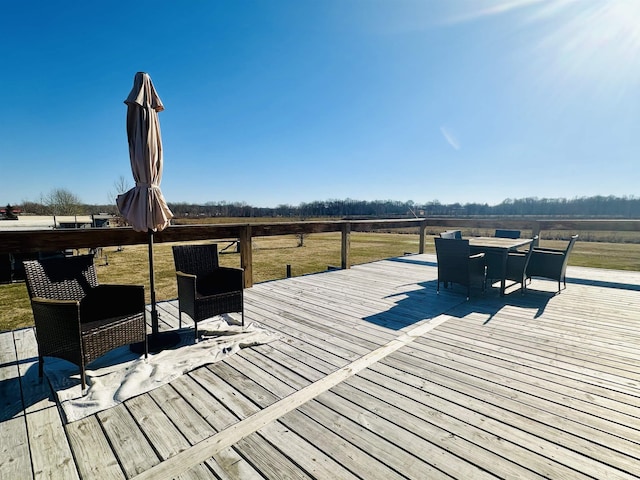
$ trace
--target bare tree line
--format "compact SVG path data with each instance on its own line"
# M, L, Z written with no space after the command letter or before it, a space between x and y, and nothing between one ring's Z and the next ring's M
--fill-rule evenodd
M276 207L256 207L243 202L230 202L224 201L195 204L183 202L169 202L169 206L176 217L288 217L299 219L318 217L388 217L460 216L519 216L613 218L640 218L640 198L633 196L592 196L570 199L560 198L556 199L531 197L518 199L507 199L497 205L490 205L486 203L462 203L445 204L435 200L421 205L412 201L383 200L367 201L348 199L335 199L302 203L298 205L281 204ZM126 179L122 178L114 183L115 193L108 194L114 203L99 205L83 204L75 194L63 188L57 188L43 196L36 202L26 201L19 205L23 214L54 215L71 215L104 213L119 214L114 200L116 195L130 189Z
M351 199L318 201L293 205L280 205L274 208L254 207L245 203L212 202L204 205L198 205L183 203L169 203L170 207L176 216L235 217L266 217L273 216L299 218L322 217L396 217L453 216L533 216L625 218L640 218L640 197L593 196L571 199L541 199L535 198L507 199L497 205L475 203L459 204L461 203L443 204L436 200L425 204L418 204L412 201L379 200L375 201L360 201Z

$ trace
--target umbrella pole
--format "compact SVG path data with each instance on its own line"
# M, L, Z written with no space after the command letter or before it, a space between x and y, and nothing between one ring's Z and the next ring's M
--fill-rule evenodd
M159 328L158 315L156 305L155 284L155 280L153 258L153 231L149 229L148 234L148 249L149 263L150 285L151 311L152 335L155 336L159 333Z
M148 351L154 353L161 351L166 348L170 348L178 344L181 339L178 331L171 331L159 332L159 327L158 314L156 304L155 285L155 281L153 259L153 231L149 229L148 234L149 268L150 270L150 285L151 307L152 334L148 336Z

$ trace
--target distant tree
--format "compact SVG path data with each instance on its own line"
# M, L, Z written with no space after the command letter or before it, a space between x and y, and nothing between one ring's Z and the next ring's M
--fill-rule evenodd
M109 201L115 203L117 196L126 192L132 188L131 185L124 175L120 175L113 183L113 187L114 191L109 191L108 194Z
M56 188L42 197L42 203L47 206L53 215L74 215L83 213L80 198L65 188Z
M297 218L333 217L346 218L404 216L486 216L490 215L507 216L564 216L587 217L640 218L640 198L634 197L595 196L578 198L568 200L564 198L555 199L530 197L518 199L508 198L496 206L485 203L458 203L444 204L437 199L420 205L412 201L377 200L373 201L361 201L348 198L343 200L333 199L301 203L297 206L286 204L281 204L274 208L252 206L242 202L219 201L202 204L177 203L173 202L169 203L169 207L177 217L263 217L272 216ZM25 201L22 205L25 213L45 215L52 213L46 205ZM114 207L84 205L83 209L88 213L101 212L110 212ZM125 190L129 187L123 179L123 186L118 190Z
M48 215L49 213L48 207L38 202L26 201L22 201L22 210L24 214L39 215Z

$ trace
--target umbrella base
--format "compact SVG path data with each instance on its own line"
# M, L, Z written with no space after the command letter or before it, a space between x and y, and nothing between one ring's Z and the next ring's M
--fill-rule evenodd
M181 340L180 334L175 331L167 331L163 332L159 332L154 334L148 335L147 340L149 353L157 353L163 350L176 346ZM132 352L141 354L144 353L144 343L131 344L130 349Z

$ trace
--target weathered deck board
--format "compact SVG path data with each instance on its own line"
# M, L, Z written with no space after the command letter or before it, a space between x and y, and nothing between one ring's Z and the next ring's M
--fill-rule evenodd
M113 452L127 477L131 477L143 472L159 463L156 453L124 404L121 404L108 410L98 413L97 417L105 433L108 442L111 446ZM67 426L68 430L77 428L74 423ZM85 460L91 463L94 458L90 457Z
M577 436L590 427L578 424L575 425L553 409L544 409L534 401L532 405L527 405L522 392L516 397L512 390L513 398L507 397L498 384L471 385L473 378L465 379L466 374L437 373L424 363L422 368L404 368L421 376L410 377L405 373L380 368L386 375L378 376L371 372L365 372L364 376L378 385L382 384L387 388L401 392L408 397L424 403L424 407L415 404L407 409L416 413L420 408L437 409L439 417L451 416L474 425L483 425L484 430L490 424L488 431L498 439L494 444L493 449L507 451L514 449L514 443L530 449L527 445L536 445L540 452L547 455L551 452L554 456L565 461L575 456L573 452L583 447ZM596 471L599 462L590 463L588 458L578 456L572 467L587 465L590 471ZM461 436L468 435L474 430L468 427L460 429L458 425L457 430L450 430L454 435ZM411 383L416 390L406 388L402 383L398 384L388 379L399 377L401 382ZM622 466L631 467L630 458L623 455L621 462ZM532 465L536 456L526 452L527 464ZM615 451L602 449L603 454L616 455ZM372 386L360 384L360 388L372 389ZM512 450L506 457L516 458ZM444 426L448 423L439 418L439 423ZM616 437L608 439L618 444ZM533 418L538 419L534 424L529 420ZM483 445L491 444L486 438ZM402 372L401 365L396 370ZM542 472L538 466L535 471ZM563 451L566 446L570 451ZM594 436L600 432L593 431ZM537 438L542 440L531 441Z
M25 419L24 415L19 417L6 419L0 422L0 478L15 479L32 479L33 477Z
M640 273L570 267L567 289L556 295L557 282L534 279L523 297L514 287L502 298L495 287L483 294L477 291L468 303L457 286L435 294L436 268L434 255L413 255L330 272L255 285L246 291L246 318L283 333L281 340L242 351L225 361L198 369L160 388L85 419L64 426L47 381L38 379L36 341L31 329L0 333L1 453L0 478L161 478L165 477L241 479L264 478L558 478L640 478L640 470L640 300ZM159 303L161 329L177 327L177 302ZM193 323L184 316L183 326Z
M358 472L366 478L395 478L398 472L417 478L429 473L429 478L437 478L442 475L428 464L398 448L386 439L360 425L359 415L354 413L353 408L342 408L333 395L323 394L310 404L303 405L299 410L287 414L282 420L288 426L296 430L305 438L312 438L322 448L329 448L334 455L342 458L342 462L349 464L355 462L359 465ZM234 364L256 383L283 397L292 391L307 385L310 377L315 377L316 373L313 368L296 361L293 357L275 355L273 350L261 360L258 352L246 352L245 358L249 356L254 359L254 366L247 369L247 364L238 359L230 363ZM301 414L315 420L327 429L338 433L339 437L330 444L321 440L317 435L308 432L309 424L300 422ZM275 369L278 373L282 372L282 367L288 367L287 381L283 381L280 375L275 376L270 373L275 370L269 367L279 358L280 367ZM325 400L330 406L325 406L320 399L327 397L334 398L333 402ZM333 442L339 442L340 450L336 451ZM367 444L366 453L360 450ZM297 417L290 422L286 421L291 417ZM345 454L349 456L348 462L344 457Z
M270 442L262 435L254 434L246 437L235 445L239 453L245 458L249 457L251 463L256 465L260 472L270 478L296 478L300 469L293 461L283 454ZM211 368L203 368L193 372L192 375L200 384L206 388L209 394L215 397L218 402L226 408L229 412L224 419L231 427L240 419L246 418L259 411L259 407L247 399L242 392L235 389L228 383L229 377L222 378L214 373ZM241 376L234 371L233 374ZM228 369L226 373L232 373ZM254 453L258 454L254 458ZM273 435L277 434L271 431Z
M19 415L22 413L22 398L20 392L20 377L18 369L16 351L13 336L11 332L0 336L0 420L4 421Z
M185 435L194 444L210 435L211 429L215 432L222 430L238 420L225 407L211 396L209 392L188 375L176 379L171 386L161 388L163 390L173 388L172 392L163 393L155 391L151 393L166 395L170 402L180 404L180 409L184 408L187 413L181 412L178 417L186 416L188 420L186 424L170 412L168 414L177 426ZM207 464L216 474L220 478L263 478L234 448L227 448L215 455ZM163 405L164 410L175 410L174 406ZM188 406L182 404L183 400ZM201 423L206 421L206 425Z
M56 406L50 386L46 378L40 378L38 374L38 361L36 341L33 329L22 329L13 332L20 375L21 391L26 413L30 413L49 408L55 408Z
M33 478L32 468L30 458L25 415L22 399L19 370L13 332L0 333L0 478L25 479Z
M393 409L393 407L382 402L378 402L374 399L370 399L370 401L363 406L363 410L369 413L367 421L370 423L376 421L372 418L370 413L379 410L381 405L387 411ZM465 470L453 472L461 478L481 478L479 472L475 469L477 468L467 465ZM384 431L383 425L385 421L395 424L394 418L407 415L398 415L388 414L387 418L383 419L377 419L378 425L377 429L383 429ZM268 372L273 370L273 369L266 367L262 375L254 374L254 378L261 379L263 384L266 378L274 381ZM490 462L492 461L491 456L484 451L480 456ZM464 443L458 446L457 449L467 451L470 445ZM437 447L427 444L426 450L437 450ZM354 399L353 390L352 393L346 396L349 400L342 400L345 401L349 401ZM510 478L514 477L513 466L507 476ZM410 429L415 427L416 419L412 419ZM299 365L292 365L292 370L300 370ZM420 444L420 440L414 438L412 443L416 443ZM416 463L420 461L416 458L414 458L412 463ZM453 462L457 465L453 468L460 468L459 462L457 463ZM446 432L434 436L439 437L441 434L446 436ZM335 408L335 398L331 408ZM273 358L272 354L264 356L266 357ZM251 352L254 357L258 355ZM442 453L437 454L440 456L445 455ZM251 354L248 351L245 356ZM401 435L406 436L406 432ZM444 464L448 464L450 462L444 462ZM293 358L290 363L294 362ZM367 478L375 478L373 477L364 477ZM351 383L349 381L345 383ZM324 394L321 398L324 398ZM385 478L384 476L380 478Z
M75 457L79 472L81 478L122 479L126 478L101 428L100 423L96 416L90 416L77 422L76 428L68 429L69 442Z
M79 478L78 471L74 461L70 446L66 438L62 423L57 407L48 407L27 414L27 427L31 457L35 478L56 478L75 479Z

